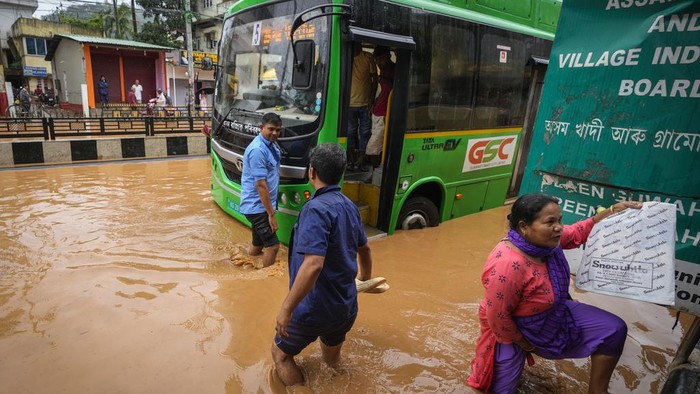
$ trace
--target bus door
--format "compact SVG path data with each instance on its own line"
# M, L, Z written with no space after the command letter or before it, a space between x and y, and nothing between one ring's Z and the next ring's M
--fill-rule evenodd
M518 195L528 157L534 129L534 124L536 119L541 97L544 82L544 78L547 68L549 60L547 59L533 56L528 63L528 70L531 76L525 118L523 128L521 144L517 156L517 160L515 165L511 182L507 196L510 198Z
M382 144L382 153L377 168L349 168L345 177L344 192L357 203L368 226L377 229L379 233L388 233L395 192L397 187L399 170L405 132L408 102L409 75L411 52L416 46L412 37L397 35L350 26L350 38L345 49L345 74L343 91L348 92L342 100L345 111L341 111L339 130L346 131L342 134L347 136L350 104L349 93L351 91L353 50L356 44L360 44L370 52L380 45L391 49L391 60L395 63L393 85L384 124L384 136ZM354 153L348 153L348 159L356 159ZM367 208L365 213L362 208Z

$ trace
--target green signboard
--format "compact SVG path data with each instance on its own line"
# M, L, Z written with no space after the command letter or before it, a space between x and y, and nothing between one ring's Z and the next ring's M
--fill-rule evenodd
M596 206L606 206L622 200L674 202L677 207L676 260L676 308L700 315L700 104L700 0L565 0L563 6L547 73L521 193L544 192L561 198L566 223L594 215Z

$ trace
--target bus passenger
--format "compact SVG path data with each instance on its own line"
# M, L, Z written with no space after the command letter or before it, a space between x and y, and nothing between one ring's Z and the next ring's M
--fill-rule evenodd
M378 167L380 163L384 140L385 118L388 104L389 96L393 86L395 63L391 61L391 54L390 49L384 46L379 46L374 49L373 55L380 72L378 79L381 89L379 96L376 99L372 111L372 125L371 136L367 144L366 153L374 168Z
M353 170L357 167L364 168L366 146L371 134L371 123L370 112L376 92L377 85L376 76L377 70L374 58L370 53L363 51L361 43L357 42L354 45L354 55L352 67L352 77L349 108L348 113L347 148L348 156L348 169Z
M260 132L244 151L241 181L241 198L240 211L248 220L251 224L252 232L252 243L247 252L252 256L263 254L262 259L262 267L268 267L274 263L279 249L279 241L276 234L278 227L275 215L278 194L281 153L276 143L282 129L282 121L279 115L271 112L263 115L260 127Z
M315 190L314 194L303 207L291 236L289 254L290 289L276 318L276 333L271 351L277 374L286 386L304 384L302 372L293 358L319 337L323 361L333 368L339 364L341 349L347 333L353 327L358 311L355 280L360 266L360 280L371 279L372 261L371 252L357 206L341 193L339 185L346 165L345 153L340 145L324 142L312 150L310 156L309 179Z
M542 194L525 194L515 201L508 217L510 229L507 236L493 250L488 257L482 275L485 294L478 311L481 333L476 345L476 353L472 363L472 371L467 381L470 386L493 393L515 393L526 361L533 364L531 353L547 359L582 358L591 357L591 365L588 393L607 393L609 382L623 350L627 333L626 323L616 315L591 305L573 301L569 292L570 274L569 266L562 249L571 249L585 243L594 225L609 215L630 208L641 209L642 203L629 201L619 202L592 217L565 227L561 222L562 214L556 198Z

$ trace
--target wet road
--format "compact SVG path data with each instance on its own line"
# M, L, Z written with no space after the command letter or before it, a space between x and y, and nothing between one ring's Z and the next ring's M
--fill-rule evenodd
M282 393L286 391L274 376L269 353L277 310L287 291L286 252L281 252L278 263L261 271L251 268L255 262L239 252L249 241L250 231L223 213L210 198L209 160L202 158L179 160L151 161L0 171L0 393L164 393ZM507 208L500 208L441 224L438 228L407 232L371 242L375 262L374 275L387 277L392 287L386 294L360 294L360 316L344 347L345 370L336 373L322 365L316 344L305 350L298 359L308 378L309 386L291 392L394 393L468 392L465 381L478 332L476 311L482 292L479 278L486 254L505 233ZM618 313L630 326L627 344L610 392L658 393L687 321L672 331L673 312L655 305L577 292L574 297ZM588 360L554 362L538 359L534 368L527 368L521 393L586 393Z

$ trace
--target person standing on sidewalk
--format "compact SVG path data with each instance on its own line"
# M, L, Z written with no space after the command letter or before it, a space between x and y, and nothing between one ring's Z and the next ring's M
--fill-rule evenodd
M109 85L104 75L101 75L100 79L98 83L98 90L100 97L100 104L104 104L108 103L109 99Z
M136 110L137 109L136 105L137 101L135 93L135 88L136 87L132 86L129 91L127 95L127 102L130 106L132 110Z
M240 211L248 220L251 224L252 232L252 244L247 251L252 257L263 253L262 266L266 267L274 264L279 248L279 240L276 234L278 227L275 215L278 193L281 152L276 143L282 129L282 121L279 115L270 112L263 115L260 127L260 132L247 147L244 153L241 181L241 198Z
M138 78L132 86L132 90L134 91L137 103L140 104L142 103L142 96L143 88L141 84L140 86L140 80L139 82Z
M23 108L26 112L28 114L30 110L31 106L31 100L32 100L31 96L28 91L27 86L27 84L22 84L19 93L19 100Z
M354 324L358 309L355 279L358 273L358 261L360 268L360 280L371 279L372 261L371 252L358 209L340 190L339 184L345 169L345 152L341 146L333 143L322 143L310 152L309 179L315 190L314 194L303 207L292 233L289 250L290 289L276 318L276 333L271 351L277 374L286 386L303 384L303 374L293 358L320 336L323 361L333 368L340 363L340 352L347 333Z

